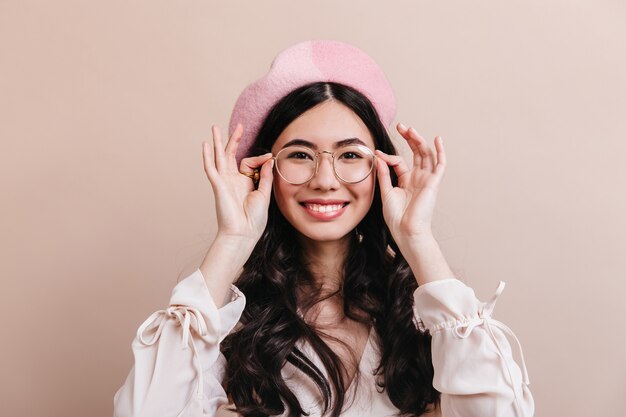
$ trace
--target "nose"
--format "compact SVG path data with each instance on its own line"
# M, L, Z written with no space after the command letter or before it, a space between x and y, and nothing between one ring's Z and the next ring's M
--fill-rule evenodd
M323 152L318 155L317 164L317 171L309 183L309 186L315 189L324 190L331 190L339 188L341 184L334 173L332 154L327 152Z

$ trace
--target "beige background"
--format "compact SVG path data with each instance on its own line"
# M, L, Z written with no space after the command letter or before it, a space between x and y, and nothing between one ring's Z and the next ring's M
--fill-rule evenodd
M226 127L233 103L244 86L264 74L276 53L297 41L325 37L353 43L373 55L387 74L397 94L398 120L413 126L430 140L440 133L447 145L449 166L439 197L434 230L453 269L486 301L502 279L508 283L493 315L513 328L523 345L539 417L623 416L623 396L626 390L625 316L626 117L626 7L624 1L391 1L386 3L355 1L198 1L172 0L58 1L0 0L1 286L3 317L0 383L2 416L110 417L113 396L133 364L130 343L138 326L154 311L165 307L174 284L198 266L215 232L212 194L202 168L201 142L209 138L211 123Z

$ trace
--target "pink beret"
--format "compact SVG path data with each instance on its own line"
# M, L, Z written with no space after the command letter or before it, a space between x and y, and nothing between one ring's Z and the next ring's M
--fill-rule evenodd
M394 94L390 85L381 69L371 57L356 47L342 42L326 40L313 40L296 44L280 52L273 61L268 72L265 76L246 87L237 100L230 118L229 129L229 136L233 133L239 121L244 125L244 132L239 145L237 155L238 163L246 156L265 118L275 103L290 92L303 85L319 81L337 82L354 88L362 93L371 101L385 126L389 127L395 116L396 107Z

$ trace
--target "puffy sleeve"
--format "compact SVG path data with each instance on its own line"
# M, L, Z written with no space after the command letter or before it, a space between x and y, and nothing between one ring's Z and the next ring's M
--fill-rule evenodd
M245 305L245 296L233 285L224 306L218 309L210 294L201 271L198 269L178 283L173 289L168 308L154 312L139 328L131 346L134 356L134 364L123 385L114 395L114 417L190 417L213 416L221 405L229 403L221 383L223 378L225 359L219 349L220 343L232 330L239 320Z
M528 386L529 380L520 343L509 327L491 317L497 299L503 290L505 282L500 283L491 301L484 303L477 299L472 289L459 280L452 278L427 283L420 286L414 291L414 308L416 325L429 330L432 336L432 359L434 371L433 385L441 394L441 409L443 417L531 417L534 413L534 401ZM515 361L508 337L515 341L521 358L521 369Z

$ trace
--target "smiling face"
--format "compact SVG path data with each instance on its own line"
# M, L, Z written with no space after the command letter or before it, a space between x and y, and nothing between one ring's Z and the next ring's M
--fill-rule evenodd
M340 181L333 172L331 155L324 153L318 156L318 171L310 181L301 185L294 185L287 182L275 172L273 192L278 208L290 224L303 236L313 241L324 242L340 240L348 235L366 215L373 201L376 177L375 170L364 180L355 184L347 184ZM351 143L355 143L355 138L374 152L374 141L371 134L361 119L346 106L335 100L328 100L305 112L288 125L279 136L273 145L271 150L274 155L297 139L299 147L308 142L307 146L315 152L325 151L334 152L337 146L349 139Z

